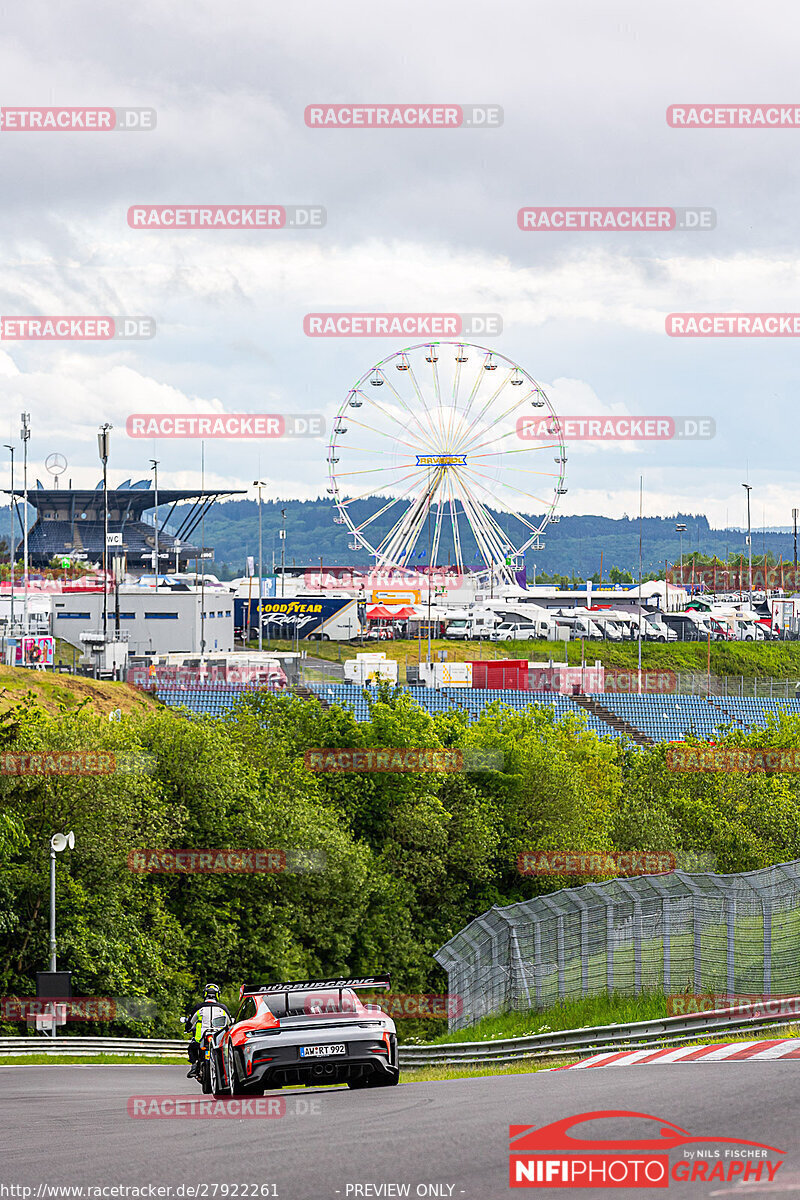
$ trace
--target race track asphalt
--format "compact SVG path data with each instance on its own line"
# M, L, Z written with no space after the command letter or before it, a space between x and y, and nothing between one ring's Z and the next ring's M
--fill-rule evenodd
M508 1185L508 1125L541 1125L579 1113L609 1109L651 1114L700 1136L720 1136L768 1143L787 1155L769 1190L735 1182L669 1182L668 1197L686 1197L800 1194L800 1060L650 1066L551 1072L410 1084L374 1091L291 1089L278 1094L286 1099L286 1114L279 1119L133 1119L126 1109L131 1095L200 1095L180 1067L24 1066L0 1067L0 1183L31 1186L36 1200L39 1185L171 1185L171 1197L180 1197L179 1185L207 1185L195 1196L222 1199L234 1196L234 1185L274 1185L264 1190L283 1200L357 1200L398 1195L448 1197L454 1200L493 1200L513 1194ZM639 1189L538 1189L537 1195L642 1196ZM618 1121L613 1129L591 1130L604 1138L643 1135L637 1124ZM410 1185L407 1193L379 1185Z

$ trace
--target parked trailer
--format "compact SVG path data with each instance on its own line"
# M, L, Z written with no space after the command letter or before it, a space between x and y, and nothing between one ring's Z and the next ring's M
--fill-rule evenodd
M326 640L345 641L357 638L361 631L357 599L323 598L316 596L301 596L294 598L263 598L260 604L263 637L293 640ZM259 619L259 600L255 598L249 601L236 598L234 602L234 621L237 629L249 628L250 636L257 636Z

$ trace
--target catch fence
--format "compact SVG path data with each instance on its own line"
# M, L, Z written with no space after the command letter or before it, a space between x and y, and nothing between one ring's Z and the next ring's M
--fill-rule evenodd
M471 922L434 954L448 975L448 994L461 997L463 1009L449 1021L451 1030L469 1026L484 1017L505 1011L543 1008L563 1000L603 993L637 994L643 991L775 995L795 994L800 991L800 860L752 872L730 875L673 873L611 880L563 890L504 907L496 906Z

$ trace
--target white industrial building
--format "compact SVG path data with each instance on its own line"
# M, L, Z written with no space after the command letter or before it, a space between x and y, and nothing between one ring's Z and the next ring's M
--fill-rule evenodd
M229 652L234 650L233 597L223 591L188 592L122 587L119 591L119 630L127 642L129 655L180 653L200 654L203 642L206 653ZM54 595L52 599L52 633L78 648L82 646L81 634L103 630L103 595L98 593ZM107 600L107 621L109 634L113 635L116 629L115 597L110 593Z

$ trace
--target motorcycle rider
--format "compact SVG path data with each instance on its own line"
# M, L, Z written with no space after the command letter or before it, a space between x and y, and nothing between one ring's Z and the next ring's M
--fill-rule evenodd
M215 1018L224 1015L232 1022L234 1017L220 999L220 987L215 984L206 984L202 1001L185 1020L184 1027L192 1036L187 1049L191 1065L186 1078L199 1077L202 1063L202 1052L201 1045L204 1032L212 1028Z

